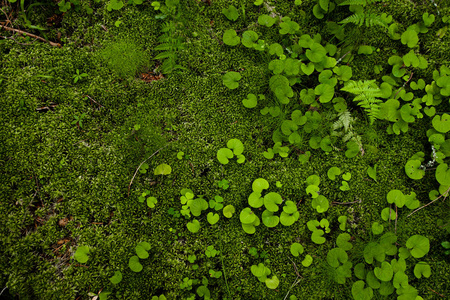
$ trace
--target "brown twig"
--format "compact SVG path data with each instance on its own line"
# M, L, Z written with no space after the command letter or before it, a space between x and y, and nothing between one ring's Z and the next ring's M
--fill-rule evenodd
M412 71L409 78L397 92L394 97L395 100L396 98L399 93L408 83L412 78L413 77L413 73Z
M128 198L130 194L130 190L132 183L140 168L146 161L155 155L161 150L169 145L171 143L169 143L159 149L146 159L142 162L141 163L136 170L130 182L128 189Z
M92 101L98 105L98 106L103 107L105 107L99 103L93 99L93 98L88 95L84 95L87 97Z
M441 294L440 294L432 289L428 287L428 289L435 293L443 298L445 298L445 296Z
M334 201L330 204L348 205L356 203L361 203L361 200L355 200L357 201L350 202L346 202L342 203L344 202L338 202Z
M411 215L420 210L433 203L439 199L444 196L444 200L445 199L448 197L443 195L446 194L448 195L449 190L450 192L450 187L445 191L447 192L445 192L438 197L432 201L423 206L418 208L409 214L407 217L411 216Z
M51 45L51 46L55 46L61 48L61 44L49 41L43 38L33 34L17 29L16 29L2 25L0 25L0 28L4 29L4 30L26 35L30 37L34 38L47 43Z

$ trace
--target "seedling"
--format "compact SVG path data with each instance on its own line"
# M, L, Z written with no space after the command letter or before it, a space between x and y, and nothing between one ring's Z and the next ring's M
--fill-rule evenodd
M154 208L157 202L157 198L155 197L148 197L147 200L147 206L150 208Z
M146 163L143 163L141 166L141 168L139 170L140 173L145 174L146 174L149 167L150 166ZM144 201L139 201L142 202Z
M376 183L377 181L377 173L376 175L377 168L377 164L376 164L372 167L369 166L367 170L367 173L371 179L372 178Z
M78 128L82 128L82 122L83 118L87 115L84 113L83 112L80 116L74 115L75 120L70 123L72 124L76 124Z
M216 278L220 278L222 276L222 272L220 271L216 271L212 269L210 269L209 272L210 277Z
M445 241L441 243L441 246L445 249L447 250L444 252L446 255L450 255L450 243L449 241Z
M222 13L230 20L232 21L236 21L238 19L239 15L237 8L232 5L228 5L230 6L226 9L222 9Z
M175 218L180 218L180 216L181 216L179 211L178 211L173 208L169 208L168 213L169 214L173 216Z
M122 273L119 271L115 271L114 275L110 278L109 277L110 282L116 285L117 284L121 282L122 278Z
M211 212L210 211L207 215L207 221L212 225L216 224L219 220L220 218L219 214Z
M235 89L239 86L239 82L238 82L242 77L239 72L230 71L225 74L222 79L223 80L223 84L230 89Z
M216 250L213 245L209 246L208 246L205 252L205 254L208 258L215 257L218 253L219 255L219 251Z
M161 295L159 296L152 296L151 300L166 300L168 299L164 296L166 295Z
M228 205L224 207L223 212L224 216L227 218L231 218L235 212L235 209L233 205Z
M196 259L196 255L189 255L188 257L188 261L193 264L194 262L195 264Z
M230 159L234 157L235 154L237 158L237 163L241 164L245 162L245 157L242 153L244 150L244 146L240 140L236 139L230 139L227 143L227 148L222 148L217 151L217 158L221 164L228 164L229 160Z
M215 209L217 211L222 209L223 207L223 198L220 196L216 195L214 198L214 200L211 199L209 202L209 207Z
M168 165L164 163L157 166L154 171L154 175L167 175L171 174L172 169L171 166Z
M74 81L74 83L78 83L76 82L80 80L83 78L88 76L88 74L86 73L82 73L80 74L79 68L78 70L77 68L76 73L77 74L73 75Z
M76 251L74 255L74 258L80 263L86 263L89 259L89 255L88 257L89 251L89 247L87 246L79 246Z
M221 189L225 190L229 188L229 184L228 180L224 179L221 180L217 182L219 188L223 188Z
M200 229L200 222L198 220L194 219L193 221L187 223L187 225L186 225L189 231L193 233L197 233Z

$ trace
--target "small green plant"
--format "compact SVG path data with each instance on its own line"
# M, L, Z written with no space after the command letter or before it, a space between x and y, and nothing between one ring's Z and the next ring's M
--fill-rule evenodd
M445 241L441 243L441 246L445 249L447 250L444 252L446 255L450 255L450 243L449 241Z
M222 148L217 151L217 158L221 164L228 164L230 159L236 156L237 160L237 163L241 164L245 162L245 156L242 154L244 150L244 146L242 142L240 140L236 139L230 139L227 143L227 148Z
M278 287L279 283L277 276L272 276L274 277L270 278L267 277L271 274L271 270L262 263L257 264L259 265L252 265L251 268L251 273L255 276L257 277L260 282L264 282L269 289L275 289Z
M223 82L224 85L230 89L236 89L239 85L239 81L242 77L239 72L229 71L231 72L227 72L222 78Z
M230 6L226 9L224 8L222 11L222 12L228 19L232 21L236 21L238 19L239 15L237 8L232 5L228 5Z
M137 255L131 257L128 264L130 268L133 272L141 272L143 268L142 264L141 264L139 259L145 259L149 257L149 253L147 252L151 249L151 245L147 242L139 242L135 248L135 251Z
M304 250L303 246L299 243L293 243L290 247L290 251L293 256L297 257L301 254L303 254ZM312 264L313 260L312 256L308 254L308 255L305 256L302 262L302 264L304 267L308 267Z
M329 226L329 221L326 219L321 219L321 221L315 220L311 220L307 222L307 226L310 231L312 231L311 239L314 243L319 244L323 244L327 240L322 236L326 233L329 233L331 230Z
M119 271L115 271L115 272L113 276L109 278L110 282L116 285L117 284L121 282L122 280L122 273Z
M77 68L76 73L77 74L73 75L74 83L78 83L77 82L85 77L89 76L88 75L87 73L82 73L80 74L79 68L78 70Z
M88 255L90 251L88 246L79 246L76 251L74 255L75 260L76 260L80 263L85 263L89 260L89 256Z
M80 116L74 115L75 120L70 123L72 124L76 124L78 128L82 128L82 121L85 116L86 118L86 114L84 113L83 112Z
M219 188L223 188L221 189L225 190L229 188L229 184L228 180L224 179L217 182Z
M205 255L209 258L214 257L218 254L221 253L215 249L213 245L210 246L208 246L205 252Z

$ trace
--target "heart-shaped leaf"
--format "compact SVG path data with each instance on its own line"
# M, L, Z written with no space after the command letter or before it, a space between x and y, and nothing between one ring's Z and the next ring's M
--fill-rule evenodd
M142 271L143 267L140 263L139 261L139 257L137 256L132 256L129 260L129 264L128 264L130 268L133 272L138 272Z
M253 108L257 106L257 98L255 94L248 94L246 99L242 100L243 105L247 108Z
M415 276L420 279L422 276L422 275L427 278L429 278L431 275L431 267L425 262L420 262L415 265L414 272Z
M232 216L235 212L235 207L232 205L228 205L224 207L223 212L224 216L227 218L231 218Z
M259 178L255 180L254 181L252 184L252 190L255 192L261 193L264 190L269 188L269 185L268 181L262 178Z
M210 211L207 215L207 221L212 225L216 224L219 220L220 219L219 214L211 212Z
M327 211L329 207L329 203L328 199L324 196L323 195L319 195L318 197L313 199L311 204L313 208L317 210L318 213L322 213Z
M224 32L223 38L223 42L227 45L231 46L235 46L239 44L240 42L240 37L238 36L237 35L235 30L233 29L229 29Z
M238 81L243 77L238 72L230 71L231 72L227 72L222 78L223 82L224 85L230 89L236 89L239 85Z
M384 228L385 227L377 222L373 222L375 223L372 223L372 233L376 235L381 234L383 232Z
M272 228L278 225L279 221L279 217L275 215L272 214L274 213L268 210L266 210L262 213L262 217L261 217L264 224L265 225L270 228Z
M200 222L197 220L195 218L192 222L188 222L187 225L188 230L193 233L195 233L199 231L200 227Z
M341 174L341 172L340 168L336 167L332 167L328 170L327 175L331 180L335 180L337 176Z
M251 211L252 210L248 207L242 210L240 214L240 219L241 223L246 224L251 224L255 221L256 217L256 215Z
M405 165L405 171L407 175L409 178L417 180L422 178L425 176L425 172L424 170L420 168L421 164L421 161L417 160L415 160L409 159Z
M111 283L116 284L120 283L122 279L122 273L119 271L115 271L114 275L110 278L109 279Z
M337 246L345 251L352 249L353 245L349 242L351 239L351 238L350 234L346 233L340 233L336 240L336 244Z
M299 243L293 243L290 247L290 251L292 255L296 257L303 253L304 251L304 250L303 246Z
M278 280L277 276L273 276L270 280L269 278L265 280L265 282L266 286L270 289L276 289L278 287L279 283L279 278Z
M406 245L408 249L409 249L412 256L416 258L420 258L424 256L429 252L430 246L429 239L423 236L419 235L413 235L407 240Z
M157 166L154 171L154 175L167 175L171 174L172 169L171 166L168 165L163 163Z
M303 261L302 260L302 264L304 267L308 267L312 264L313 260L312 256L310 255L306 255Z
M74 255L74 258L80 263L85 263L87 262L89 258L88 253L89 255L89 247L87 246L79 246L76 251Z
M218 150L217 154L217 158L221 164L228 164L230 159L234 157L233 152L228 148L222 148Z
M375 267L374 272L375 275L379 280L384 281L390 281L392 278L394 273L392 267L388 262L384 261L381 264L381 268L379 267Z

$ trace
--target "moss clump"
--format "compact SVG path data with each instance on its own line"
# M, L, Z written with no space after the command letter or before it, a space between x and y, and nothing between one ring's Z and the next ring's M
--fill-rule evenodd
M107 43L104 48L100 52L101 58L107 63L109 68L118 76L124 79L129 78L135 75L147 65L149 60L145 52L137 45L132 41L124 39L125 40L119 40Z

